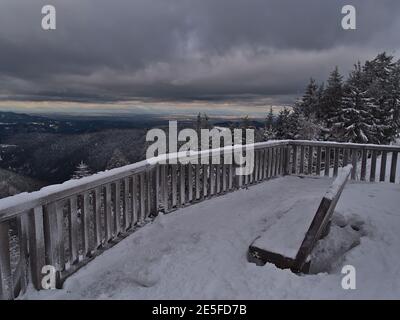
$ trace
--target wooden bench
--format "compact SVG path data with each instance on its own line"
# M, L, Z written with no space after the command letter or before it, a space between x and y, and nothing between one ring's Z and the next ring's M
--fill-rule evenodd
M309 256L317 241L323 236L329 232L330 221L336 205L353 168L351 164L342 169L327 191L318 205L319 198L310 197L299 199L294 207L287 212L273 225L260 236L255 239L249 248L249 261L262 265L268 262L275 264L278 267L284 269L291 269L294 273L302 272L307 273L310 263Z

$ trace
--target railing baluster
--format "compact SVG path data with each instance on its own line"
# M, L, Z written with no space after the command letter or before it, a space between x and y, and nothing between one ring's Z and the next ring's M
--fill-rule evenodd
M72 265L78 262L79 257L78 252L79 248L78 243L78 215L77 198L76 194L69 199L68 215L69 219L69 238L70 260L70 264Z
M0 299L5 300L11 300L14 298L13 287L13 282L11 270L10 254L9 235L9 221L5 221L0 223Z
M121 214L121 204L120 200L121 194L121 187L120 181L118 181L113 185L115 185L114 189L115 193L114 195L115 197L113 202L114 220L114 236L116 237L120 234L121 230L120 216Z
M219 164L217 164L215 168L216 168L216 192L214 193L219 194L221 191L221 165Z
M358 154L358 150L356 149L352 149L352 165L353 167L351 175L351 179L354 180L356 179L357 169Z
M44 229L43 210L42 205L31 210L28 215L28 220L29 226L28 230L29 246L29 256L30 262L31 276L34 287L38 290L42 289L41 280L42 282L42 269L45 264L46 266L45 255L45 244ZM1 245L3 240L0 240L0 247Z
M275 176L280 175L281 173L281 164L282 152L281 153L282 149L279 147L277 147L276 150L276 161L277 161L276 165Z
M177 166L176 164L172 164L171 167L171 188L172 206L174 208L176 208L177 204L177 182L178 184L177 177Z
M292 172L293 174L297 174L297 146L295 145L293 145L293 157L292 168Z
M139 209L138 190L138 175L133 175L132 178L132 217L131 222L132 220L132 226L133 226L138 222L139 218Z
M331 149L329 147L325 147L325 154L324 171L324 175L327 177L329 177L330 173L330 153Z
M112 185L108 184L105 186L104 199L104 205L105 215L104 213L105 219L105 242L109 242L112 238L112 218L111 220L112 214L111 190L111 186Z
M90 255L91 248L90 245L90 238L89 240L90 232L90 196L89 192L85 192L83 195L82 219L82 229L83 249L83 253L84 257Z
M147 170L145 174L146 176L146 218L148 218L152 213L152 190L151 192L152 186L152 172L151 170ZM166 177L167 193L166 198L167 200L167 210L169 209L168 192L168 166L166 171L167 175Z
M208 167L209 169L208 165L204 164L203 163L202 169L203 189L202 198L205 199L207 197L208 193Z
M101 188L97 187L94 192L94 226L95 232L94 230L95 240L95 249L99 248L102 244L102 236L101 215Z
M300 164L299 173L302 174L304 173L304 159L305 155L304 146L302 145L300 149Z
M263 150L260 150L260 165L259 178L262 182L265 178L264 174L265 172L265 168L264 170L265 162L265 149L261 149Z
M192 164L189 162L187 166L188 168L188 201L189 203L193 201L193 171Z
M365 181L366 177L366 173L367 157L368 150L364 148L363 147L362 151L361 172L360 179L361 181Z
M140 216L139 220L142 224L143 223L146 217L146 204L145 202L146 198L146 194L145 185L146 187L145 180L145 174L143 171L139 176L140 182L139 186L140 200ZM165 201L164 204L165 206Z
M375 182L376 176L376 168L377 158L377 154L376 150L372 150L371 165L370 176L370 180L371 182Z
M349 157L349 151L351 151L347 148L344 148L343 151L343 167L347 166L348 165Z
M232 190L233 188L234 173L233 169L234 170L233 164L229 164L228 167L229 180L228 185L229 190Z
M340 153L340 149L338 148L334 148L334 170L333 174L335 178L338 174L339 160Z
M200 194L201 190L200 185L200 164L195 164L195 200L199 200L200 198Z
M260 153L257 149L257 151L254 151L255 156L254 163L254 177L253 181L256 182L260 181L259 180L259 176L260 162Z
M392 154L391 166L390 177L390 181L391 183L395 183L396 177L396 168L397 164L398 152L393 151Z
M387 153L388 152L384 151L382 153L381 159L380 176L380 181L383 182L386 180L386 171L387 157Z
M182 163L180 166L180 205L185 205L186 201L186 196L185 175L185 167Z
M124 192L123 197L124 201L123 210L123 224L122 224L124 233L129 227L130 223L130 205L129 196L130 192L129 187L129 179L128 177L124 179Z
M263 151L265 152L264 161L264 179L266 179L266 181L269 177L269 148L267 148Z
M215 166L214 164L210 164L210 196L213 196L215 192Z
M317 159L316 166L316 175L319 176L321 175L321 159L322 155L321 148L319 145L317 148L317 157L316 161Z
M28 217L26 213L24 213L16 218L17 225L18 239L20 251L18 264L17 269L15 273L17 277L14 280L14 295L17 296L21 294L25 293L28 283L28 268L29 264L27 231L28 233Z
M307 162L308 166L307 173L308 175L312 175L313 161L313 148L312 146L308 146L308 164Z
M63 224L64 220L63 213L63 208L59 202L53 202L45 207L45 212L44 219L45 217L44 230L45 239L46 257L46 264L54 266L56 268L57 276L57 286L59 285L60 277L60 272L65 269L64 247L63 234Z
M158 215L159 211L160 199L160 164L157 164L154 170L153 175L152 181L153 189L153 202L154 200L153 206L153 210L156 215ZM168 166L171 167L171 165Z
M269 156L269 176L270 178L273 177L274 167L274 152L275 148L273 147L268 151L270 151Z
M236 170L240 167L236 164L235 164L233 168L234 172L236 188L239 189L241 189L243 186L244 180L243 175L238 174Z
M228 181L227 176L227 166L224 162L222 165L222 191L225 193L227 190Z

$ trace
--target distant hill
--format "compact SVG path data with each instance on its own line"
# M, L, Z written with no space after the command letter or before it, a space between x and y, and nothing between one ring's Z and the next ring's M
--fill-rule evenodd
M8 170L0 169L0 198L3 198L27 191L29 192L37 190L44 186L45 184L31 178L23 176Z

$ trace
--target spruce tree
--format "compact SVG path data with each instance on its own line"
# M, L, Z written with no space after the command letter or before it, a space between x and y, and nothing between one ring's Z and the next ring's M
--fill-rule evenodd
M294 109L298 109L301 114L307 119L315 115L318 109L319 102L318 95L318 87L314 79L312 78L311 78L309 83L306 88L305 92L302 98L296 104Z
M364 70L368 84L368 94L371 98L371 109L370 111L374 120L373 129L375 133L376 143L385 144L389 143L396 131L395 118L395 109L396 101L398 98L397 94L392 94L396 91L392 82L395 69L395 63L393 63L393 56L389 56L385 52L380 54L372 60L365 63Z
M359 62L355 66L344 86L344 90L342 122L337 127L336 140L357 143L375 143L377 142L373 128L374 126L374 122L373 117L370 111L371 107L371 99L368 95L367 85L365 75Z
M77 165L77 166L72 176L72 179L78 179L91 175L91 171L87 165L82 161Z
M322 105L323 105L322 112L323 110L322 118L325 122L328 129L330 129L331 134L332 138L335 134L336 127L341 121L343 92L342 83L343 78L340 74L337 67L331 72L331 73L328 79L326 87L323 94Z

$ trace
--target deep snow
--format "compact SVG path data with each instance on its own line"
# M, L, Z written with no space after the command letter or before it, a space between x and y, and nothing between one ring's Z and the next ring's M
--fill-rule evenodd
M298 276L287 270L281 270L270 264L258 266L247 261L247 248L255 238L279 220L300 198L316 194L322 195L333 179L288 176L259 184L243 190L205 201L157 218L97 258L66 281L62 290L37 292L31 289L21 299L206 299L273 299L300 298L304 299L321 298L400 298L400 185L384 183L348 183L337 206L330 235L318 244L313 254L317 256L314 272L329 271L324 273ZM356 290L343 290L341 286L341 267L351 263L356 269Z

